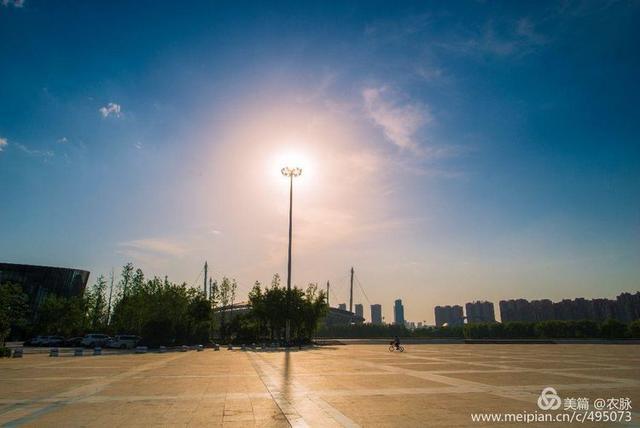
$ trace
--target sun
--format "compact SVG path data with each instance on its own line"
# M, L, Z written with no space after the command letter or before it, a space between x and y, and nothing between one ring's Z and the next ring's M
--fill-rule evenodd
M300 168L302 172L300 176L296 178L296 181L301 183L308 182L313 175L314 171L313 158L309 152L293 148L294 149L287 148L279 151L269 163L269 168L272 174L274 174L278 176L281 181L282 177L281 170L284 168Z

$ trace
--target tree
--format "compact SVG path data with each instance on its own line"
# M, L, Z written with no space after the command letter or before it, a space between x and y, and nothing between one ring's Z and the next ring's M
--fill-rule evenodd
M78 296L69 298L53 295L47 295L38 309L36 327L37 331L42 334L59 335L67 337L75 335L80 335L84 333L88 327L87 316L87 300L85 296Z
M0 285L0 344L4 347L6 338L11 336L12 328L18 327L23 329L27 323L27 315L29 310L28 305L28 299L26 294L24 294L20 285L11 283L4 283Z
M256 339L266 336L271 339L281 339L287 316L290 320L292 337L304 340L310 340L317 330L319 320L327 314L328 308L325 291L318 291L317 285L311 283L305 291L294 286L290 291L280 286L280 277L276 274L273 279L271 285L263 290L260 283L256 282L249 295L250 313L244 324L254 331Z
M121 274L120 287L122 291L123 296L127 295L133 279L133 274L134 268L133 264L129 262L123 268Z
M88 314L89 322L89 327L94 331L100 331L107 325L107 303L106 296L107 282L103 275L101 275L97 278L96 282L87 293Z
M617 338L624 338L628 336L627 325L617 320L613 319L609 319L601 325L601 333L604 338L616 339Z

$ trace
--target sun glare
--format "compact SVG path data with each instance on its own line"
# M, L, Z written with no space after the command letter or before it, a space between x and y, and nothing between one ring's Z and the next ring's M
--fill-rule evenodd
M282 177L281 172L282 168L299 168L302 170L302 174L296 180L301 182L308 181L313 174L313 164L308 153L296 150L283 150L277 155L273 161L269 162L269 168L273 174L277 175L281 181Z

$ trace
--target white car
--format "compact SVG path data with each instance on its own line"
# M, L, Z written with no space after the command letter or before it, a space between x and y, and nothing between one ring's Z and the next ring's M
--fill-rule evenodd
M131 335L117 335L108 342L106 346L110 348L127 349L132 349L136 347L141 338L139 336Z
M107 335L103 334L88 334L82 339L81 344L82 346L91 348L105 346L111 338Z

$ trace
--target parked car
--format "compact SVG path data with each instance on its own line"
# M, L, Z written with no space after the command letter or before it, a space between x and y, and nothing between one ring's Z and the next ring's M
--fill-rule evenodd
M84 337L73 337L65 340L63 345L67 347L77 347L81 346L81 345L83 338Z
M127 349L132 349L136 347L138 343L141 339L139 336L131 335L117 335L108 342L106 346L110 348Z
M85 335L81 342L82 346L91 348L96 347L101 347L106 345L110 338L108 335L103 334L99 334L93 333L95 334L89 334Z
M46 336L41 343L40 346L54 347L58 347L63 345L64 341L64 337L60 336Z
M41 343L48 337L46 336L38 335L36 336L31 338L24 343L24 345L31 346L41 346Z

